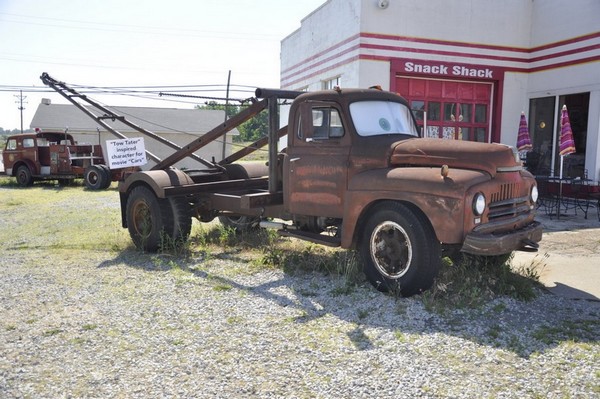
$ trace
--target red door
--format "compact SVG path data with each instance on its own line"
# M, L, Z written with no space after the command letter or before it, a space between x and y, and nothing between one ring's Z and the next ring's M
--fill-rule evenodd
M492 100L492 83L450 80L428 79L414 77L397 77L397 88L400 94L408 100L417 117L420 126L425 127L424 137L433 137L447 139L455 139L484 142L490 142L490 127ZM427 115L426 122L423 115Z

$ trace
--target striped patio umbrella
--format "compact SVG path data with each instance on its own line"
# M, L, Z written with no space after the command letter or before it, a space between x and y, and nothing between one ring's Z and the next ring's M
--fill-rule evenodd
M576 152L572 129L571 128L569 117L566 105L563 105L562 109L560 126L561 124L561 129L559 147L560 161L560 169L559 176L562 181L563 175L563 170L564 156L571 154ZM562 190L562 184L561 187Z
M572 129L571 128L569 117L566 105L563 105L562 109L561 120L561 129L559 149L559 154L562 156L568 155L576 152Z
M517 145L517 152L527 152L532 150L532 145L529 133L528 125L526 119L525 114L523 111L521 114L518 132Z

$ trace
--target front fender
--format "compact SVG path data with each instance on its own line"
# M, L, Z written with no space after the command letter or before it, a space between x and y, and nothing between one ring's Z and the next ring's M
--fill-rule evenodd
M17 169L21 166L27 166L32 175L32 176L36 176L40 174L40 170L39 169L35 163L28 159L21 159L13 164L11 170L11 176L16 176Z
M344 209L344 221L342 229L342 247L348 248L353 245L357 228L362 220L368 216L369 208L378 201L385 200L393 200L411 204L422 212L429 220L439 241L445 243L453 243L462 242L464 234L464 209L465 193L474 185L490 180L490 176L484 172L478 171L458 169L450 169L447 178L441 175L440 168L418 167L399 167L366 171L352 177L350 181Z

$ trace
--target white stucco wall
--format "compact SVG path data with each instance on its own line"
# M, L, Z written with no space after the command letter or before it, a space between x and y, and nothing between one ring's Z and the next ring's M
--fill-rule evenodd
M389 6L383 10L377 6L378 0L329 0L302 21L302 27L282 41L281 64L283 88L319 90L323 81L340 75L342 87L367 87L380 84L384 89L390 89L391 60L397 58L494 67L505 69L501 103L500 128L500 142L515 146L520 113L525 110L527 118L530 98L590 92L586 167L591 178L600 180L600 34L600 0L464 0L389 0Z
M385 33L403 36L438 39L469 43L482 43L494 45L508 45L519 47L529 47L530 20L532 9L533 0L518 0L484 1L486 6L482 7L482 0L389 0L389 7L384 9L377 8L377 0L363 0L362 7L361 30L365 32ZM343 2L346 0L332 0L336 2Z
M360 33L360 6L361 0L329 0L316 10L301 21L301 28L283 39L281 49L281 65L282 77L287 74L299 75L303 79L290 82L282 81L282 88L288 88L297 89L309 86L309 90L320 89L319 81L342 75L349 75L356 74L358 70L357 66L351 66L335 67L343 60L347 60L352 57L351 42L345 48L343 44L337 50L348 51L342 59L338 56L331 58L329 51L333 44L337 44ZM317 75L300 73L315 62L315 58L306 60L319 54L319 68L321 72Z
M530 0L533 7L531 15L531 30L530 35L531 39L530 46L535 47L564 40L570 38L578 37L600 29L600 1L596 0L572 0L568 1L560 0Z
M528 114L529 102L527 96L527 87L528 75L523 73L506 73L505 76L503 91L501 123L501 143L516 147L521 112L525 112L528 121Z

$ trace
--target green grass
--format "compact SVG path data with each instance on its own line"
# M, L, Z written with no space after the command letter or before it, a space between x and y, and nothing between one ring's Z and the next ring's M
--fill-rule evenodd
M547 256L540 260L536 258L531 265L516 268L511 266L512 256L505 260L496 261L483 257L465 257L455 265L448 257L443 259L441 270L431 289L422 295L422 300L428 309L442 312L449 308L476 308L499 296L506 296L523 301L533 300L538 294L542 286L539 282L540 271L545 267L544 261Z
M71 257L76 250L80 259L85 259L91 250L115 252L117 257L148 257L147 267L162 270L176 270L182 284L188 282L184 274L190 273L189 265L205 267L214 259L233 259L233 266L222 272L226 274L253 273L261 270L278 269L288 274L317 272L332 277L331 294L337 296L350 295L356 286L365 282L361 264L354 252L326 247L280 236L273 230L238 231L215 222L204 224L194 221L190 238L187 242L170 242L165 239L162 252L155 255L136 252L127 230L121 227L118 193L115 188L102 191L90 191L81 186L59 187L55 184L41 183L24 189L6 182L9 178L0 178L0 211L4 216L0 236L0 250L43 249L48 256ZM522 300L529 300L535 297L539 271L543 266L544 256L526 267L512 268L509 261L501 265L490 265L469 259L457 265L446 259L432 289L420 296L429 309L442 310L449 307L476 307L498 296L505 295ZM217 285L216 290L225 289Z
M5 250L26 249L43 249L49 251L57 251L74 249L119 251L132 246L126 230L121 227L118 194L115 189L100 191L89 191L80 186L59 187L53 184L42 182L31 187L23 188L16 186L1 184L0 211L3 215L3 225L0 231L0 248ZM10 180L5 177L0 180Z

